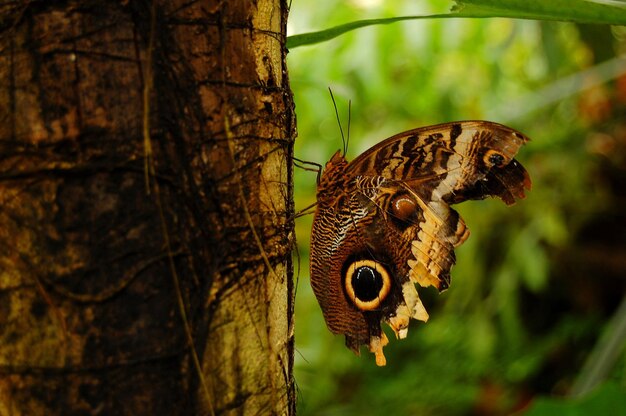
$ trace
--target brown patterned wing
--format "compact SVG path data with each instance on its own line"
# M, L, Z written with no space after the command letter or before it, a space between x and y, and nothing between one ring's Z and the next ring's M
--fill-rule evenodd
M382 304L382 320L392 328L398 338L402 339L407 336L410 318L426 322L428 318L428 314L419 297L415 284L425 287L432 285L442 290L448 287L450 280L450 269L456 261L454 248L463 243L469 236L469 231L461 217L446 202L428 203L402 181L396 181L378 177L358 176L355 181L357 189L374 206L377 213L369 226L369 231L362 236L366 239L378 235L378 242L369 254L379 261L390 258L393 265L392 286L397 292L396 296L390 296L388 301ZM375 336L370 338L369 349L376 354L377 363L384 362L383 347L386 342L380 343ZM369 323L370 328L380 325L381 319Z
M311 241L311 284L322 309L327 325L332 332L345 334L347 346L358 353L360 345L366 344L375 353L377 365L385 365L385 358L382 350L387 341L380 322L387 322L399 338L406 337L410 318L427 321L428 315L419 298L414 283L446 290L450 281L450 269L455 262L454 249L469 237L469 233L463 221L449 204L496 195L508 204L524 196L524 189L530 189L530 179L525 169L513 158L517 151L528 139L520 133L501 125L487 122L468 121L421 128L393 136L370 149L349 164L339 152L327 163L318 186L318 202L314 219Z
M382 349L387 340L381 328L381 321L387 322L399 338L406 338L410 318L427 321L428 315L419 298L415 283L425 286L434 284L440 288L449 281L449 269L455 263L454 248L468 237L465 225L457 213L443 202L438 215L434 216L431 207L402 182L389 180L379 176L359 176L343 182L337 178L320 183L311 243L311 281L314 292L321 306L327 325L332 332L345 335L347 345L357 353L360 345L366 344L376 354L377 364L382 365L385 361ZM327 166L326 175L345 173L345 164L336 156ZM372 285L358 282L363 276L371 276ZM441 221L442 210L446 210L445 221ZM376 277L381 285L376 287Z
M531 187L529 175L514 157L520 147L529 140L526 136L508 127L496 123L481 121L466 121L426 127L413 130L391 137L368 150L349 164L347 170L349 175L379 175L401 182L410 189L424 214L417 226L417 235L411 242L414 257L409 260L411 268L411 278L422 286L434 286L441 290L447 289L450 282L449 268L454 264L454 252L446 248L447 241L457 232L456 227L463 230L463 237L453 241L454 247L459 246L470 234L456 212L448 205L471 199L481 199L495 195L508 204L514 203L516 199L525 197L524 190Z
M519 148L529 140L526 136L508 127L495 123L484 121L463 121L419 128L395 135L369 149L350 163L348 169L349 175L380 175L387 178L406 181L426 201L444 201L451 204L470 199L481 199L491 196L497 196L508 204L514 203L516 199L524 197L524 190L532 187L529 175L519 162L513 159Z
M311 286L320 305L328 328L334 333L345 335L347 345L358 354L358 346L369 343L370 338L377 335L371 333L366 314L350 301L345 290L344 277L346 265L355 254L368 251L368 244L362 244L364 240L360 237L367 232L367 225L376 217L375 206L360 197L353 183L344 173L348 162L338 151L326 165L318 185L317 197L318 201L312 226L310 250L310 266Z

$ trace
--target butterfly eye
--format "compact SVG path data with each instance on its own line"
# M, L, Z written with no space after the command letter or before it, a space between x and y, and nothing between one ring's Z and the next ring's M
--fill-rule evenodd
M506 160L506 158L504 155L497 151L493 150L488 150L485 154L483 158L484 163L489 167L502 167Z
M404 229L416 221L417 217L417 204L407 193L401 193L394 196L391 201L389 209L392 216L397 225Z
M345 285L347 294L352 301L360 310L367 311L377 309L390 292L391 286L391 276L385 267L380 263L373 260L359 260L351 263L345 274Z

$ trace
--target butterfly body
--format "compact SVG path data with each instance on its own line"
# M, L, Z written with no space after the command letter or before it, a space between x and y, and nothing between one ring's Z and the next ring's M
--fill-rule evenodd
M385 365L382 349L388 340L381 328L381 322L388 323L400 339L406 337L410 318L427 321L428 315L418 296L415 284L446 289L450 282L450 269L455 262L454 249L469 237L469 232L463 221L449 205L466 200L497 196L509 205L524 196L524 189L530 189L530 180L526 171L513 157L528 139L520 133L499 124L479 121L465 121L415 129L391 137L369 149L349 163L339 151L327 163L318 184L316 209L311 238L311 284L331 332L345 335L347 346L358 353L360 345L367 345L376 356L377 365Z

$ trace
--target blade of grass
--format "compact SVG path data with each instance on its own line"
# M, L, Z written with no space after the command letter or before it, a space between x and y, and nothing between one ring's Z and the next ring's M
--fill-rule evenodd
M624 353L625 349L626 333L626 297L624 297L618 309L607 326L605 332L601 337L588 358L579 376L575 382L569 394L572 397L578 397L582 396L590 391L605 380L610 372L614 367L620 355Z

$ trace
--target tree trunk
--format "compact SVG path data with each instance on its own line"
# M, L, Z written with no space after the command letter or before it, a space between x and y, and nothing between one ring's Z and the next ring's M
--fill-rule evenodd
M70 1L13 1L0 5L0 415L109 414L119 415L294 414L295 400L293 376L293 285L290 252L293 232L292 173L290 164L295 130L292 100L285 69L286 2L278 0Z

